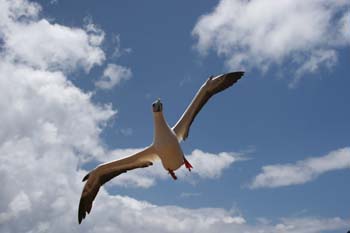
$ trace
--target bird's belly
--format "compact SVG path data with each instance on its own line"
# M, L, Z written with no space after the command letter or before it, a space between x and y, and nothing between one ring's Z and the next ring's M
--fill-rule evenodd
M177 138L175 134L168 126L169 125L163 125L159 124L156 126L158 126L155 131L154 140L153 144L156 151L161 160L163 167L167 170L171 170L173 171L179 168L184 162L184 156L181 148Z
M163 167L167 170L171 170L173 171L178 169L184 162L184 156L182 151L178 143L174 144L167 144L156 147L156 149L161 160Z

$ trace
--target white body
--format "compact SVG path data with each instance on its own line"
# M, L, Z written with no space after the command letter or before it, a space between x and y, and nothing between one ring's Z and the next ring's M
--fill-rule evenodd
M154 112L154 132L153 147L156 153L161 160L163 167L167 170L173 171L177 169L184 164L184 155L178 141L177 137L172 129L168 125L164 117L162 112Z

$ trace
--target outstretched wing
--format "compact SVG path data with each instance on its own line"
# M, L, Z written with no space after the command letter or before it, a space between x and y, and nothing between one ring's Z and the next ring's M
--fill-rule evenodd
M86 216L86 213L90 213L92 206L92 204L101 186L113 178L132 169L141 168L147 167L152 165L152 161L153 161L159 157L155 152L152 146L150 146L142 151L130 156L123 159L117 160L103 164L97 167L86 175L83 179L83 181L87 180L82 192L80 201L79 206L78 217L79 225Z
M237 72L233 72L221 75L214 77L210 77L201 87L195 96L192 101L178 121L173 128L174 131L179 141L184 140L188 137L189 130L192 123L197 114L210 98L217 93L222 91L233 85L235 83L244 75L244 72L241 71Z

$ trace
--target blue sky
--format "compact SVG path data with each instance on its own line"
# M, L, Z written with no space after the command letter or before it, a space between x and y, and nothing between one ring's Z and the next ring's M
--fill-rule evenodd
M128 230L150 232L295 232L346 232L350 224L349 204L350 188L346 181L350 174L349 73L350 47L350 4L346 1L329 2L321 0L299 1L250 1L232 0L191 2L179 1L106 1L102 3L95 1L14 1L0 0L0 31L1 57L0 62L1 96L0 107L4 115L0 118L4 126L0 138L0 179L4 187L0 194L0 228L2 232L124 232ZM141 171L132 171L115 179L101 190L91 213L81 226L77 226L77 207L83 183L79 181L87 171L99 163L126 156L150 144L153 136L152 102L160 96L164 105L164 113L170 126L175 123L207 76L243 69L246 74L234 87L212 98L202 110L192 125L189 137L181 146L195 169L189 174L183 167L179 172L179 180L174 182L159 164Z

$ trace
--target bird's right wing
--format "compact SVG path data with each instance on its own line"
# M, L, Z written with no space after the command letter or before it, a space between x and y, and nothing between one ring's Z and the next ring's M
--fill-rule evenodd
M233 72L224 74L214 77L210 77L201 87L198 91L194 98L178 121L174 126L173 129L179 141L185 140L188 136L191 125L196 116L202 108L212 96L230 87L240 79L244 74L244 72L241 71L237 72Z
M97 167L86 175L83 179L83 181L87 180L82 192L80 201L79 206L78 217L79 225L85 217L86 213L90 213L92 206L92 204L101 186L113 178L121 174L134 169L147 167L152 165L152 162L158 158L158 156L155 151L152 145L142 151L130 156L123 159L117 160L103 164Z

